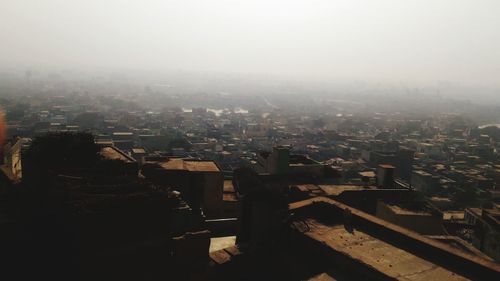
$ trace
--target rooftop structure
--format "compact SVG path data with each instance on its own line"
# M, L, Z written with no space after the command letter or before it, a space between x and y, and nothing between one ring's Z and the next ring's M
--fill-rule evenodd
M170 158L165 161L155 162L147 162L142 169L142 174L157 183L166 187L175 189L180 191L183 197L190 205L194 209L202 209L208 217L213 218L221 216L223 200L223 187L224 177L220 168L214 161L204 160L197 160L178 158Z
M425 237L357 210L335 201L322 197L292 203L288 209L297 214L292 226L299 238L295 243L307 243L312 258L319 259L327 259L332 262L331 266L340 269L357 271L352 278L364 276L367 280L381 279L402 280L494 280L500 277L500 266L488 260L458 250L446 244ZM319 253L322 257L313 257Z
M322 196L297 202L288 205L289 218L283 220L279 219L281 211L274 208L268 209L264 206L270 202L258 200L259 212L267 213L266 226L261 225L250 231L266 232L267 242L258 235L252 235L243 248L231 247L210 253L211 261L218 271L215 280L220 276L234 280L375 280L423 280L427 281L440 280L497 280L500 276L500 266L466 244L453 237L437 236L427 237L385 221L331 199ZM255 244L264 244L263 248L255 248ZM245 270L251 264L252 271Z
M124 162L129 163L135 162L135 160L115 147L104 147L100 149L100 154L104 157L111 160L119 160Z
M114 161L121 166L121 170L127 175L135 177L138 175L138 164L136 160L116 147L112 146L100 147L100 153L105 159Z
M406 228L422 234L433 235L443 235L444 233L442 225L442 213L434 212L425 205L414 201L406 202L387 202L379 201L377 204L376 216L379 218Z
M359 230L353 231L347 231L343 224L333 225L333 226L324 224L313 219L309 219L303 222L307 224L308 228L304 235L316 242L322 243L327 250L333 251L342 256L355 262L361 263L365 267L375 271L375 275L379 274L387 278L393 278L396 280L468 280L468 279L409 252L394 246L367 233ZM301 232L301 223L294 226Z
M481 251L498 261L500 260L500 211L492 209L467 208L465 211L465 220L473 226L473 233L472 244Z
M161 167L167 170L185 170L193 172L220 172L220 169L214 161L190 160L183 159L179 158L172 158L167 161L160 164Z
M304 175L321 178L325 176L326 165L325 165L314 160L305 155L295 154L290 154L290 147L286 146L274 146L272 152L262 151L257 154L258 172L281 175Z

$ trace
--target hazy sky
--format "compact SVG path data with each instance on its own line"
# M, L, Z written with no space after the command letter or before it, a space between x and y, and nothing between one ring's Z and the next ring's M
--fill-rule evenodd
M245 73L280 74L291 77L358 79L389 81L437 81L442 80L478 83L500 86L500 1L496 0L364 0L296 0L203 0L197 1L135 0L0 0L0 63L40 66L83 67L100 67L122 69L210 71Z

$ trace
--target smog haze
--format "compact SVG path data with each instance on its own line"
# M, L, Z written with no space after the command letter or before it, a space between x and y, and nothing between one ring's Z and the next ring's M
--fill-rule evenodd
M202 1L131 1L97 0L79 1L56 0L34 1L25 0L13 1L2 0L0 4L0 63L5 66L42 67L161 71L195 71L222 73L272 75L297 79L332 80L363 80L375 82L431 83L441 81L498 88L500 71L500 1L461 1L449 0L427 1L398 1L392 0L370 1L307 1L303 0L283 1L236 1L224 0Z

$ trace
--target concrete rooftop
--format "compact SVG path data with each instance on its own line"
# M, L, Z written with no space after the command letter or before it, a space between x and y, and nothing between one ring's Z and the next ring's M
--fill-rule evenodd
M304 234L337 252L378 271L396 280L423 280L427 281L436 280L470 280L466 278L410 253L371 236L368 234L358 230L350 232L346 230L343 224L331 226L325 225L313 219L309 219L305 221L309 229Z

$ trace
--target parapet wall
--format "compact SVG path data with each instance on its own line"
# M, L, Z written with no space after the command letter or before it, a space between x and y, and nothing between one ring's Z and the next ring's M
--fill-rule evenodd
M304 212L310 214L332 221L343 221L343 213L346 208L350 210L351 223L353 227L367 233L376 238L412 253L443 267L451 271L456 272L473 280L500 280L500 265L484 259L463 253L445 244L433 240L406 229L390 223L368 214L328 198L322 197L319 197L290 204L289 209L299 215ZM309 205L314 209L306 211L300 209L306 209Z

